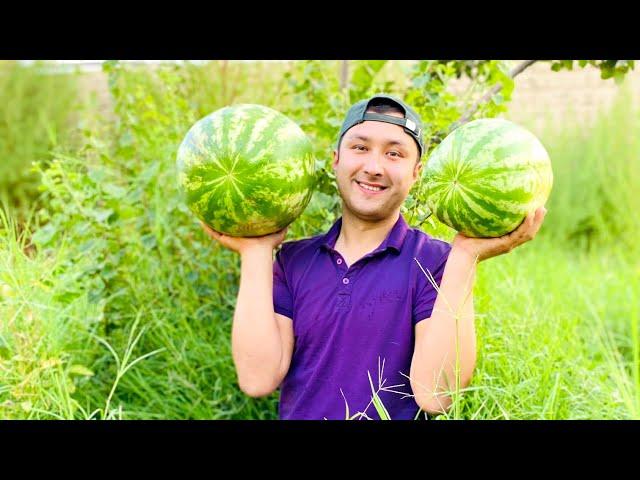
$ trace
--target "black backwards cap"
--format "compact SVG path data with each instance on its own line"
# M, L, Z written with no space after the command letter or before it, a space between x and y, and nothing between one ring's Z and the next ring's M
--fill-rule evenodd
M409 134L417 143L419 150L419 157L421 157L424 150L423 125L419 115L410 107L402 101L389 95L379 94L367 99L359 101L352 106L347 113L339 133L337 144L338 146L342 138L347 131L354 126L365 121L376 121L389 123L402 126L407 134ZM404 112L404 118L371 112L366 112L371 102L377 99L384 99L388 100Z

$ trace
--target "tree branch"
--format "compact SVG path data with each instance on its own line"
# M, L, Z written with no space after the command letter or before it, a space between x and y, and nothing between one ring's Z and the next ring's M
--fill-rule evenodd
M503 88L503 84L496 84L493 88L477 101L474 104L469 110L463 114L461 118L454 123L448 131L451 131L469 121L473 115L479 108L482 105L486 103ZM518 65L508 73L510 77L514 78L538 60L526 60Z

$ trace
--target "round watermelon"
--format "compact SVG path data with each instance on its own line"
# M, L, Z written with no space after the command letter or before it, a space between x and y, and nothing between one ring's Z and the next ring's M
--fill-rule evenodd
M233 236L260 236L275 232L287 226L303 212L313 193L315 164L310 140L297 124L281 113L265 106L249 104L240 104L226 107L216 111L196 122L187 133L178 150L177 163L179 182L189 208L203 221L215 230Z
M507 120L490 118L472 121L451 132L432 152L425 167L426 201L433 214L442 222L467 236L474 237L497 237L509 233L518 227L529 212L544 205L551 191L553 176L549 156L540 141L528 130Z

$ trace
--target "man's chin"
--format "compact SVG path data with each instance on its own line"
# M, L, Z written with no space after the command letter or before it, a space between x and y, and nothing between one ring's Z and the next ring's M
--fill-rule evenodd
M350 208L351 213L356 217L362 220L369 221L381 221L386 219L393 214L393 211L386 209L380 208L376 209L372 208L367 209L357 208Z

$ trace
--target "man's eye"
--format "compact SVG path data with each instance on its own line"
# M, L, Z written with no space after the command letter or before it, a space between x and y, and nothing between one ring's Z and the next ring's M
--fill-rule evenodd
M355 145L351 148L362 151L366 149L367 148L362 145Z
M395 157L399 157L402 155L398 152L396 151L393 151L389 152L390 155Z

